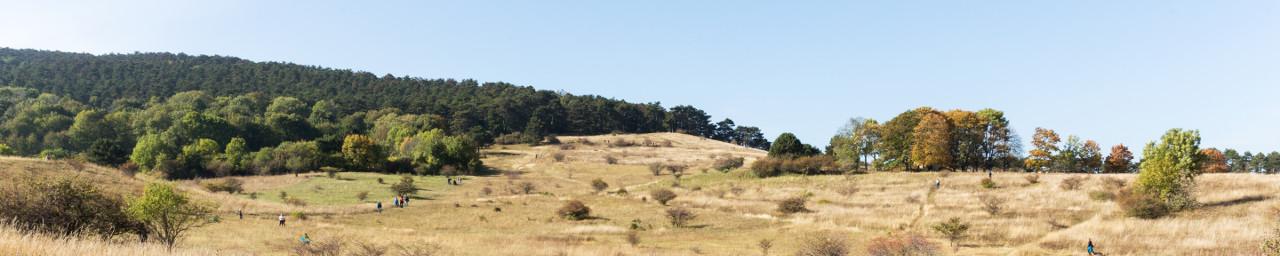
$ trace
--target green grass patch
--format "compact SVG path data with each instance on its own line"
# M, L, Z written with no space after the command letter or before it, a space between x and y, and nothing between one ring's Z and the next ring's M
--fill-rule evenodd
M280 188L262 191L251 191L258 193L257 200L276 202L284 202L280 196L280 192L284 192L290 197L300 199L308 205L345 205L367 203L382 201L385 207L391 207L391 201L394 196L389 187L401 179L401 175L357 172L342 172L337 175L338 179L321 176L315 176L299 183ZM428 198L442 193L451 187L446 184L445 177L441 176L412 176L415 180L415 184L420 190L417 196ZM369 192L366 200L362 201L357 199L357 194L363 191ZM383 178L385 185L377 182L377 178ZM243 196L248 197L246 192Z

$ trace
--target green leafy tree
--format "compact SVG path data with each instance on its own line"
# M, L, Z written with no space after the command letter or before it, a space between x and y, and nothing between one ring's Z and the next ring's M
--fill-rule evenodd
M672 108L668 114L666 122L671 131L679 132L704 137L712 137L714 132L714 127L710 122L710 116L703 111L694 107L686 105L680 105Z
M1199 131L1193 130L1171 129L1162 136L1159 142L1148 143L1144 149L1140 171L1136 181L1136 192L1145 194L1159 199L1171 210L1178 210L1185 209L1194 205L1194 198L1191 191L1195 183L1194 178L1200 173L1203 156L1200 152L1199 146L1200 140Z
M130 156L130 160L139 166L142 170L152 170L160 161L165 160L162 156L170 152L172 145L167 143L157 134L146 134L139 138Z
M341 148L342 156L350 163L352 167L361 170L373 170L379 167L386 157L381 149L373 140L366 136L357 134L352 134L345 137Z
M768 154L769 157L775 157L784 158L802 156L814 155L816 149L810 149L813 147L811 146L803 144L793 133L782 133L775 140L769 149Z
M1010 127L1009 121L1005 117L1003 112L998 110L988 108L977 111L977 114L984 126L983 129L982 142L979 148L982 158L982 166L988 169L998 167L1007 169L1011 167L1010 161L1004 161L1007 159L1012 159L1017 157L1021 150L1021 143L1018 142L1017 136Z
M128 150L122 146L120 142L108 139L100 139L91 144L85 154L89 161L100 164L114 166L122 164L128 160L129 154Z
M875 164L882 169L903 168L912 168L911 151L914 140L914 129L920 121L921 113L932 112L937 112L929 107L922 107L917 109L904 112L896 116L885 123L880 128L879 132L881 139L877 150L880 154Z
M964 169L974 169L982 167L984 159L983 149L985 141L984 138L987 129L985 121L975 112L961 110L956 110L946 111L945 116L950 123L951 128L950 137L950 153L952 160L950 164L955 168Z
M164 183L149 183L144 190L143 196L130 201L126 212L130 218L143 224L148 231L159 241L172 250L177 241L191 229L207 223L206 216L210 214L211 210L208 206L195 202L185 195L179 192L171 185Z
M224 159L230 163L236 169L244 168L249 160L249 154L245 139L237 137L231 139L227 144L224 151Z

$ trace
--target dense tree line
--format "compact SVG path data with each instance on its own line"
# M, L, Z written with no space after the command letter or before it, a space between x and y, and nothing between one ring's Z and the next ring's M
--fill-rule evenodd
M449 134L465 135L484 145L502 134L517 138L524 142L536 143L548 135L579 135L676 131L763 149L769 145L757 127L737 126L730 120L712 124L707 113L691 106L677 106L668 111L658 103L634 103L590 95L575 95L501 83L480 83L474 80L430 79L385 75L380 77L370 73L275 62L256 62L230 57L159 53L144 53L99 55L0 48L0 84L37 89L27 94L48 93L67 97L51 99L77 102L76 112L60 113L74 118L80 109L93 108L107 110L136 107L183 92L200 91L213 97L255 94L263 100L286 96L296 102L280 102L278 111L265 122L281 125L299 125L313 116L297 116L300 102L323 103L315 117L334 119L362 112L392 109L404 114L429 116L435 121L433 125ZM312 127L317 130L292 130L293 134L278 134L285 140L318 135L331 142L340 141L343 134L322 132L325 127ZM71 121L60 119L44 120L39 125L63 125ZM26 138L39 142L45 134L37 134ZM253 145L260 138L243 138Z
M873 119L853 118L831 138L827 154L833 156L837 164L848 169L902 169L911 170L1012 168L1020 166L1019 156L1021 149L1019 140L1001 111L990 109L976 111L954 110L943 112L927 107L922 107L904 112L882 124Z

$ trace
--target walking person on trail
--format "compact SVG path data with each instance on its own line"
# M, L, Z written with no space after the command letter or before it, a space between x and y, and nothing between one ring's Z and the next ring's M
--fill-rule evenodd
M307 233L304 233L299 239L302 244L302 245L306 246L307 244L308 246L311 241Z
M1088 242L1087 247L1087 251L1091 256L1093 255L1097 255L1097 253L1095 251L1095 247L1091 239L1089 239Z
M282 213L281 213L278 218L279 226L285 226L286 220L285 215Z
M238 209L237 212L238 215L240 220L243 220L243 211L242 209Z
M376 211L379 213L383 212L382 211L382 203L379 201L377 201L376 204Z
M940 189L940 177L939 179L935 179L935 186L934 188L936 189Z

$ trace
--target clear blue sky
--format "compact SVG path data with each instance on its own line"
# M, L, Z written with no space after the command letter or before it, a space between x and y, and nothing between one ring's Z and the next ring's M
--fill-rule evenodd
M1200 129L1205 146L1272 151L1280 148L1280 1L881 1L877 2L723 1L431 1L368 3L301 1L150 1L17 1L6 3L0 19L0 46L97 53L155 51L236 56L259 61L279 61L432 78L472 78L483 81L502 81L579 94L596 94L640 102L659 101L668 107L687 103L706 110L717 120L729 116L740 124L761 126L770 138L784 131L797 133L804 142L822 145L848 117L861 116L886 120L907 109L926 105L941 109L990 107L1004 110L1026 142L1037 126L1098 141L1104 147L1123 142L1136 150L1172 127Z

